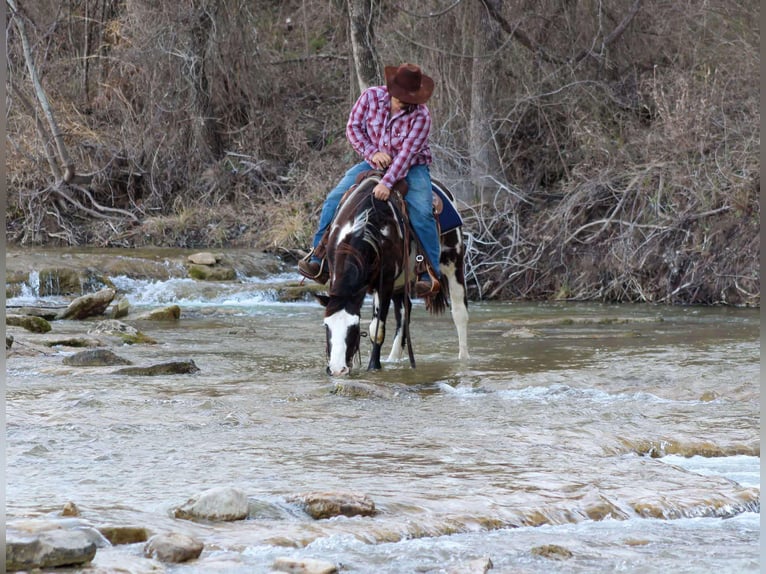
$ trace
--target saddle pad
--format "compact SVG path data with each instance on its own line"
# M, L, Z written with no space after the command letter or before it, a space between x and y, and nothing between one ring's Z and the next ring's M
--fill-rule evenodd
M440 187L435 182L432 186L433 191L441 200L443 204L443 208L440 214L436 215L439 221L441 233L443 234L464 224L463 221L452 200L446 192Z

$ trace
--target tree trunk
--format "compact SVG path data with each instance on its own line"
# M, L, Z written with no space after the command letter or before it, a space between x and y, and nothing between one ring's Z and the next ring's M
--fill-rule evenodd
M205 66L207 49L210 39L214 16L207 8L203 7L198 15L196 23L191 30L191 55L192 63L190 67L194 110L198 116L194 124L195 137L206 161L215 161L221 158L223 152L223 148L211 100L209 83Z
M352 54L353 70L360 93L372 85L381 83L382 77L378 56L375 46L375 41L373 21L373 16L375 0L347 0L347 4L349 15L351 47Z
M64 167L63 175L54 171L53 175L57 180L57 184L72 182L75 177L75 170L73 162L64 143L63 137L48 100L35 65L31 47L25 28L23 16L19 12L15 0L6 0L8 5L11 9L11 17L18 31L22 46L25 62L31 78L36 96L48 123L60 160Z
M477 6L476 31L474 45L474 56L472 67L471 111L469 130L469 150L471 161L471 180L474 197L478 202L490 200L492 191L498 186L492 184L492 178L502 179L502 169L492 129L492 110L491 103L494 99L494 84L498 68L496 58L488 55L494 53L501 45L501 39L497 27L487 13L484 3L492 3L498 11L501 0L482 0Z

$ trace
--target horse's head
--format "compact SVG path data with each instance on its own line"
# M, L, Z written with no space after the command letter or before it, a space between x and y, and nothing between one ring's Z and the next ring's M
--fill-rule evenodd
M326 295L317 294L316 297L325 308L324 324L326 329L326 349L328 362L327 373L332 376L342 376L350 372L354 356L359 350L361 333L360 328L360 317L361 299L358 306L338 304L337 300Z

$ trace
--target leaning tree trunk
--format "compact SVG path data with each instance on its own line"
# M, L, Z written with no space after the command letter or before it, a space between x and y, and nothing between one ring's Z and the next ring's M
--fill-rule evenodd
M62 183L71 183L75 177L75 170L74 163L69 154L64 142L63 135L56 120L37 71L23 17L19 11L15 0L6 0L11 10L11 16L20 38L26 66L33 84L35 95L46 119L58 155L58 159L63 165L63 175L57 162L49 154L48 158L58 187ZM36 126L41 129L39 122Z
M347 0L347 4L349 15L353 73L356 78L359 94L372 85L380 83L382 76L375 44L373 18L375 0Z
M493 184L493 179L502 179L502 169L492 128L492 113L491 102L495 101L493 89L498 67L494 54L502 44L498 28L488 15L485 6L485 2L498 6L502 0L483 0L475 6L478 11L474 44L474 57L472 65L472 84L469 135L469 152L471 164L471 182L475 201L485 201L490 199L491 190L498 186Z

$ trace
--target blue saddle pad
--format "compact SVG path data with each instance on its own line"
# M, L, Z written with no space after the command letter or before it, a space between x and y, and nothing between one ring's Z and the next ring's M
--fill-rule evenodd
M442 211L438 216L441 232L443 234L464 224L463 223L462 219L453 202L452 198L441 187L434 183L432 186L433 191L437 194L442 201L443 207Z

